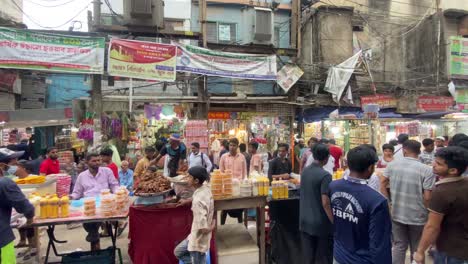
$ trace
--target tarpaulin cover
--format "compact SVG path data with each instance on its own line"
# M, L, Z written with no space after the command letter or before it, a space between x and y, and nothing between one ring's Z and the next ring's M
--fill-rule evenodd
M299 199L290 199L286 200L273 200L269 202L270 222L271 256L274 263L281 264L302 263L302 255L300 234L299 227Z
M192 214L190 206L181 207L177 207L173 204L165 204L146 207L134 206L130 207L129 216L129 246L128 253L133 263L144 264L150 264L154 263L163 264L177 264L178 262L174 255L174 249L178 243L185 239L189 235L192 221ZM211 253L211 263L216 264L215 254ZM216 252L213 240L210 247L210 252Z

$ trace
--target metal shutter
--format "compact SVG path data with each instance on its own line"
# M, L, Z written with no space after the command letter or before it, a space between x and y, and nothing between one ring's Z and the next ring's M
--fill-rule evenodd
M217 23L215 22L207 22L206 25L207 35L207 42L214 43L218 43L218 34Z

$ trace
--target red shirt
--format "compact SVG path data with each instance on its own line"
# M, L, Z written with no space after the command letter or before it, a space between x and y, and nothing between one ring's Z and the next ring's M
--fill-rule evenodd
M112 170L113 173L115 178L118 180L119 177L118 172L118 168L116 164L114 163L112 163L107 166L107 167Z
M40 174L50 175L51 174L56 174L60 173L60 165L58 160L53 160L49 158L47 158L41 163L40 168Z
M343 155L343 150L339 147L334 145L330 145L329 148L330 154L335 160L335 165L334 170L336 171L339 167L340 169L340 160Z

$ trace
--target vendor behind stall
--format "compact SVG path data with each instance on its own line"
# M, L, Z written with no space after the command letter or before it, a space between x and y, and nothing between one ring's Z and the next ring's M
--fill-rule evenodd
M134 173L134 182L137 183L140 177L144 174L146 170L150 165L150 161L154 159L156 153L156 149L152 146L147 146L145 149L145 157L139 160L135 168Z
M79 199L85 197L95 197L100 195L101 190L105 189L109 189L114 193L119 188L119 184L112 171L106 167L100 167L101 163L99 154L95 153L89 153L86 158L88 168L89 169L79 174L79 175L72 194L71 195L71 199ZM100 243L99 228L102 223L84 223L83 226L88 233L86 240L91 243L91 250L100 250Z
M270 183L274 179L289 179L292 169L291 161L287 158L287 156L289 149L289 145L284 143L280 143L279 145L278 143L278 156L269 162L268 179L269 177Z
M156 158L150 162L150 166L156 165L161 158L166 154L166 159L164 165L164 176L169 177L173 177L177 176L177 171L181 170L185 170L187 166L187 155L186 151L187 149L184 143L181 142L180 134L172 134L170 138L169 143L164 146L161 150L159 154Z

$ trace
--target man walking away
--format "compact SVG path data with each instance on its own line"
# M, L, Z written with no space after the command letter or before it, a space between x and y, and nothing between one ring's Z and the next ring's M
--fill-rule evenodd
M300 224L303 258L302 263L319 264L331 264L333 261L333 230L332 225L333 217L330 204L330 200L328 196L329 189L329 185L332 180L330 173L323 169L323 165L327 164L330 153L328 147L323 144L317 144L313 146L312 151L315 161L311 166L305 168L301 176L300 211Z
M389 210L387 202L384 196L371 188L366 184L368 180L374 172L376 163L378 160L377 154L371 148L364 146L358 146L348 152L347 158L350 171L350 175L344 179L334 181L329 185L334 225L334 264L391 264L391 224Z
M428 213L427 206L431 197L431 192L435 181L435 177L430 167L420 162L418 158L420 153L421 145L418 141L408 140L403 145L404 158L394 161L388 165L383 174L381 185L381 193L388 198L388 193L385 187L390 182L391 199L393 204L392 212L393 228L393 263L398 264L405 263L406 252L409 245L412 256L416 250L424 227L427 221Z
M468 178L460 176L468 167L468 151L460 147L454 146L438 149L435 155L435 161L433 166L433 170L441 179L436 183L429 206L429 216L417 251L414 255L414 260L418 263L424 263L424 255L426 251L431 244L436 243L437 251L434 258L434 264L459 264L468 263L468 195Z
M397 143L398 143L395 147L394 159L396 160L401 159L404 157L403 152L403 143L410 139L409 138L408 134L399 134L397 138Z
M434 140L430 139L432 138L427 138L422 141L422 142L424 149L419 158L421 162L427 165L431 166L433 161L434 161L435 149Z

